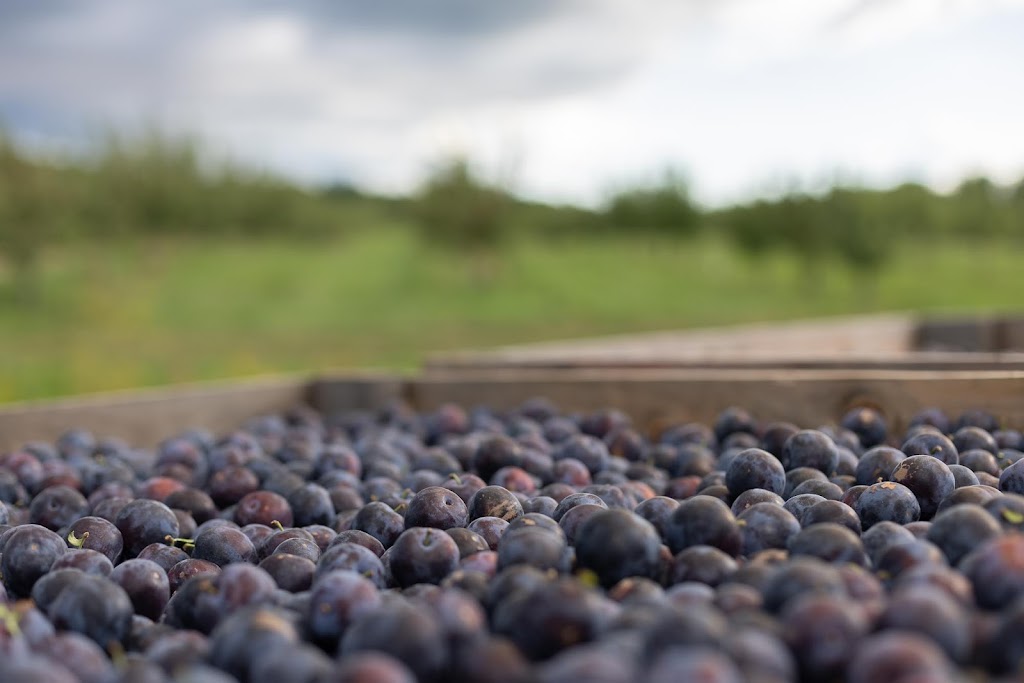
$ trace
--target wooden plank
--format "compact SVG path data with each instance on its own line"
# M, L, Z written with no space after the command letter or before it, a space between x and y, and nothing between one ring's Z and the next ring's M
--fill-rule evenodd
M405 398L406 376L394 373L368 371L357 373L343 371L326 373L313 379L309 384L307 390L307 400L311 406L327 414L351 411L372 410L382 408L393 402Z
M927 370L944 371L967 370L1024 370L1024 353L913 352L901 354L867 354L861 353L833 356L777 357L713 357L697 359L669 357L655 358L635 357L619 358L613 354L583 358L539 357L513 360L483 355L475 357L448 359L434 364L428 369L450 373L516 368L553 370L599 368L646 369L663 368L698 369L791 369L908 370Z
M911 315L891 314L731 326L718 328L651 333L502 347L495 350L441 354L427 358L426 369L484 366L489 367L538 364L573 366L657 363L694 365L725 360L733 362L739 359L761 362L784 360L795 361L811 357L838 358L856 355L867 357L878 355L895 356L914 350L919 321Z
M146 447L154 445L162 439L188 428L202 428L220 434L235 428L250 417L280 411L307 402L307 382L304 376L279 376L227 382L193 384L147 390L115 392L61 400L12 404L0 407L0 451L11 450L33 440L52 441L71 428L85 428L100 436L117 436L134 445Z
M915 342L916 347L923 350L986 352L1002 350L999 344L999 324L995 319L980 317L965 318L931 319L922 321L918 327Z
M1016 317L1007 317L999 320L997 324L997 331L996 331L998 350L1012 352L1024 352L1024 318Z
M685 421L711 422L722 409L735 404L747 408L762 420L788 420L803 425L820 425L838 420L849 408L866 404L880 409L897 431L905 428L908 418L924 407L937 406L955 415L972 408L991 410L1010 426L1024 427L1024 371L952 371L750 370L629 369L543 370L518 369L507 371L494 370L472 374L433 372L409 381L408 398L417 409L430 410L445 402L509 409L534 396L547 396L564 410L587 411L610 407L626 410L644 429L654 433L670 423Z

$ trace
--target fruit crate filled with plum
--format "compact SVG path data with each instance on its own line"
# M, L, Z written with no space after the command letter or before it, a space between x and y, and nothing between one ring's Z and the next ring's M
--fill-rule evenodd
M433 367L415 375L344 374L191 387L17 406L0 410L0 681L336 683L362 681L632 682L637 681L1014 681L1024 667L1024 371L1008 366L801 367L782 361L754 367Z

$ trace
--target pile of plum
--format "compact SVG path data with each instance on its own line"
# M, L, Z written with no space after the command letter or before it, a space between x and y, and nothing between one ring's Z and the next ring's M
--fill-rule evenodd
M915 415L904 434L893 433L875 409L853 409L836 423L806 430L785 422L760 423L739 407L725 410L711 426L684 422L646 436L619 410L563 415L547 400L533 399L506 413L447 405L423 415L396 404L378 412L323 416L305 408L257 418L221 438L191 430L144 450L77 430L0 456L0 682L168 683L314 683L478 681L500 683L831 681L906 683L1020 679L1024 663L1024 437L981 410L951 417L933 408Z

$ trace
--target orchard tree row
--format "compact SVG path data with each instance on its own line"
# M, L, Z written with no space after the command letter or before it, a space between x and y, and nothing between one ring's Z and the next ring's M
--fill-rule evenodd
M93 241L161 237L325 239L394 222L414 225L427 245L470 252L474 258L497 258L506 239L594 239L627 236L659 243L691 239L703 231L723 234L753 257L776 249L796 253L811 271L834 259L868 274L882 265L899 239L1024 240L1024 180L1010 186L1000 186L985 178L971 178L947 194L909 183L885 190L837 186L821 194L797 192L714 210L695 203L683 175L667 171L660 180L619 188L598 208L544 204L519 197L504 183L490 181L466 158L451 158L435 166L417 191L407 197L376 197L343 183L311 189L269 174L228 163L210 163L194 141L155 133L127 142L112 137L88 155L57 160L30 155L0 134L0 255L28 297L40 251L46 245L78 239Z

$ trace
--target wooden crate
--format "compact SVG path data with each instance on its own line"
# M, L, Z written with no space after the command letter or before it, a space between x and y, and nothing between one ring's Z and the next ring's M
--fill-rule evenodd
M784 419L811 427L835 421L852 406L871 405L883 411L896 429L903 429L908 418L923 407L937 406L955 415L969 408L984 408L1002 417L1008 426L1024 427L1024 371L989 370L983 371L712 369L546 369L486 370L448 374L436 372L405 376L334 374L312 379L288 378L181 387L0 407L0 451L11 450L31 440L52 440L70 428L86 428L101 436L118 436L140 446L152 446L163 438L190 427L201 427L220 434L235 428L251 416L281 411L301 403L328 412L377 409L398 398L421 410L429 410L447 402L508 409L533 396L547 396L565 410L585 411L614 406L632 415L639 426L653 434L672 422L695 420L709 422L725 407L741 404L763 420Z
M664 332L504 347L492 350L438 354L428 359L426 370L451 372L492 368L739 368L888 370L997 370L1024 369L1024 319L1008 318L922 319L905 313L790 322L777 324L755 324L689 331Z
M850 408L867 405L881 410L895 429L902 430L911 416L925 407L940 407L955 416L970 408L986 409L1001 417L1007 426L1024 427L1024 370L888 370L741 368L619 368L555 369L515 368L446 373L437 371L408 380L405 392L413 406L430 410L445 402L488 405L500 409L512 408L530 396L546 396L564 409L585 411L614 406L627 412L644 429L653 435L669 424L684 421L711 422L726 406L744 406L762 420L787 420L806 427L834 423Z
M412 382L409 392L415 404L427 409L447 400L509 407L531 395L545 395L571 409L590 410L605 406L621 407L651 431L680 420L711 421L724 408L739 404L766 420L789 420L805 426L834 422L853 406L870 405L884 412L896 429L904 428L909 418L920 409L935 406L956 414L973 407L989 410L1018 428L1024 420L1024 319L1005 317L927 318L904 314L889 314L646 334L506 347L494 350L437 355L429 359L424 374Z
M208 429L215 432L224 432L255 415L280 411L305 401L307 388L304 377L286 376L217 383L193 384L146 390L114 392L50 401L28 402L0 407L0 450L10 450L32 440L52 440L71 428L85 428L101 436L117 436L134 445L151 446L161 439L189 427Z
M694 420L708 422L731 404L746 407L763 420L785 419L809 427L834 422L849 408L866 404L882 410L895 429L902 429L911 415L925 407L937 406L955 415L969 408L986 409L1001 417L1007 426L1024 427L1024 353L1006 350L1009 343L1024 342L1023 328L1002 320L924 322L905 316L877 317L649 335L521 347L488 353L458 354L435 358L419 373L405 375L343 371L312 377L296 375L125 392L0 407L0 451L11 450L31 440L52 440L70 428L86 428L101 436L118 436L140 446L152 446L165 437L193 426L224 434L250 417L304 404L329 413L378 409L392 401L403 400L418 410L429 410L447 402L510 409L532 396L547 396L568 412L613 407L631 414L639 426L654 433L669 423ZM986 346L987 350L950 351L956 344ZM919 348L939 345L946 350L928 351Z

